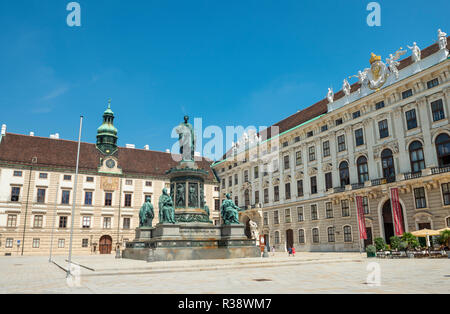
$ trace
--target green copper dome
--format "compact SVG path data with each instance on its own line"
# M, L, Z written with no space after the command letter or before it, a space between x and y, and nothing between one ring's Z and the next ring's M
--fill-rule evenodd
M117 142L118 136L117 138L118 130L114 126L113 121L114 123L114 114L112 110L111 111L110 100L108 106L103 115L103 122L101 126L97 130L97 147L103 154L110 155L114 153L117 149Z

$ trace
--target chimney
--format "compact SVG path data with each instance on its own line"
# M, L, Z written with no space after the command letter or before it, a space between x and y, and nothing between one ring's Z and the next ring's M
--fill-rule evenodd
M3 124L1 130L1 136L5 136L6 134L7 125L5 124Z
M144 148L144 149L148 151L149 149L150 151L149 145L145 145Z
M126 148L135 149L135 144L126 144Z
M30 132L29 136L30 135L32 137L34 137L35 133L34 135L34 132Z

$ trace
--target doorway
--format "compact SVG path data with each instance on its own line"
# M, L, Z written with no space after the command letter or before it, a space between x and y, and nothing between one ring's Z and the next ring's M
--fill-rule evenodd
M389 198L384 204L382 210L382 214L384 230L385 240L387 244L390 244L390 238L395 235L393 219L392 213L391 202ZM405 228L403 213L403 209L401 204L399 204L400 206L400 211L401 219L403 227L403 230L407 230Z
M110 236L106 235L100 238L99 245L99 250L100 254L111 254L112 248L112 239Z
M287 231L286 229L286 246L287 250L292 247L294 246L294 236L293 231L292 229L288 229Z
M364 241L364 245L366 249L368 246L373 244L372 229L371 227L366 227L367 240L366 238Z

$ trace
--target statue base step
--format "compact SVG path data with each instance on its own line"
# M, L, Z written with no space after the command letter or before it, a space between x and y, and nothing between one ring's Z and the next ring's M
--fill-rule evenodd
M257 257L261 256L260 248L256 244L256 240L248 239L245 235L245 226L240 224L238 225L228 225L216 226L206 223L186 224L160 224L152 228L136 228L136 240L126 243L126 249L123 250L122 257L132 259L145 260L149 262L158 261L190 260L207 259L223 259L234 258Z

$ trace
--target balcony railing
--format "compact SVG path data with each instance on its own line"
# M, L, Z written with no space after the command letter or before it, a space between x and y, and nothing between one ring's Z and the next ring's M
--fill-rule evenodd
M333 189L334 193L340 193L345 191L347 189L344 187L336 187Z
M357 184L352 184L351 186L353 191L354 190L361 189L365 187L364 183L355 183Z
M450 172L450 166L446 166L448 167L436 167L431 169L431 173L434 174L438 174Z
M396 178L394 177L389 177L387 178L383 178L372 180L371 183L372 186L376 186L385 184L395 182L396 180Z
M404 176L404 180L409 180L418 178L422 177L422 172L412 172L408 173L405 173Z

